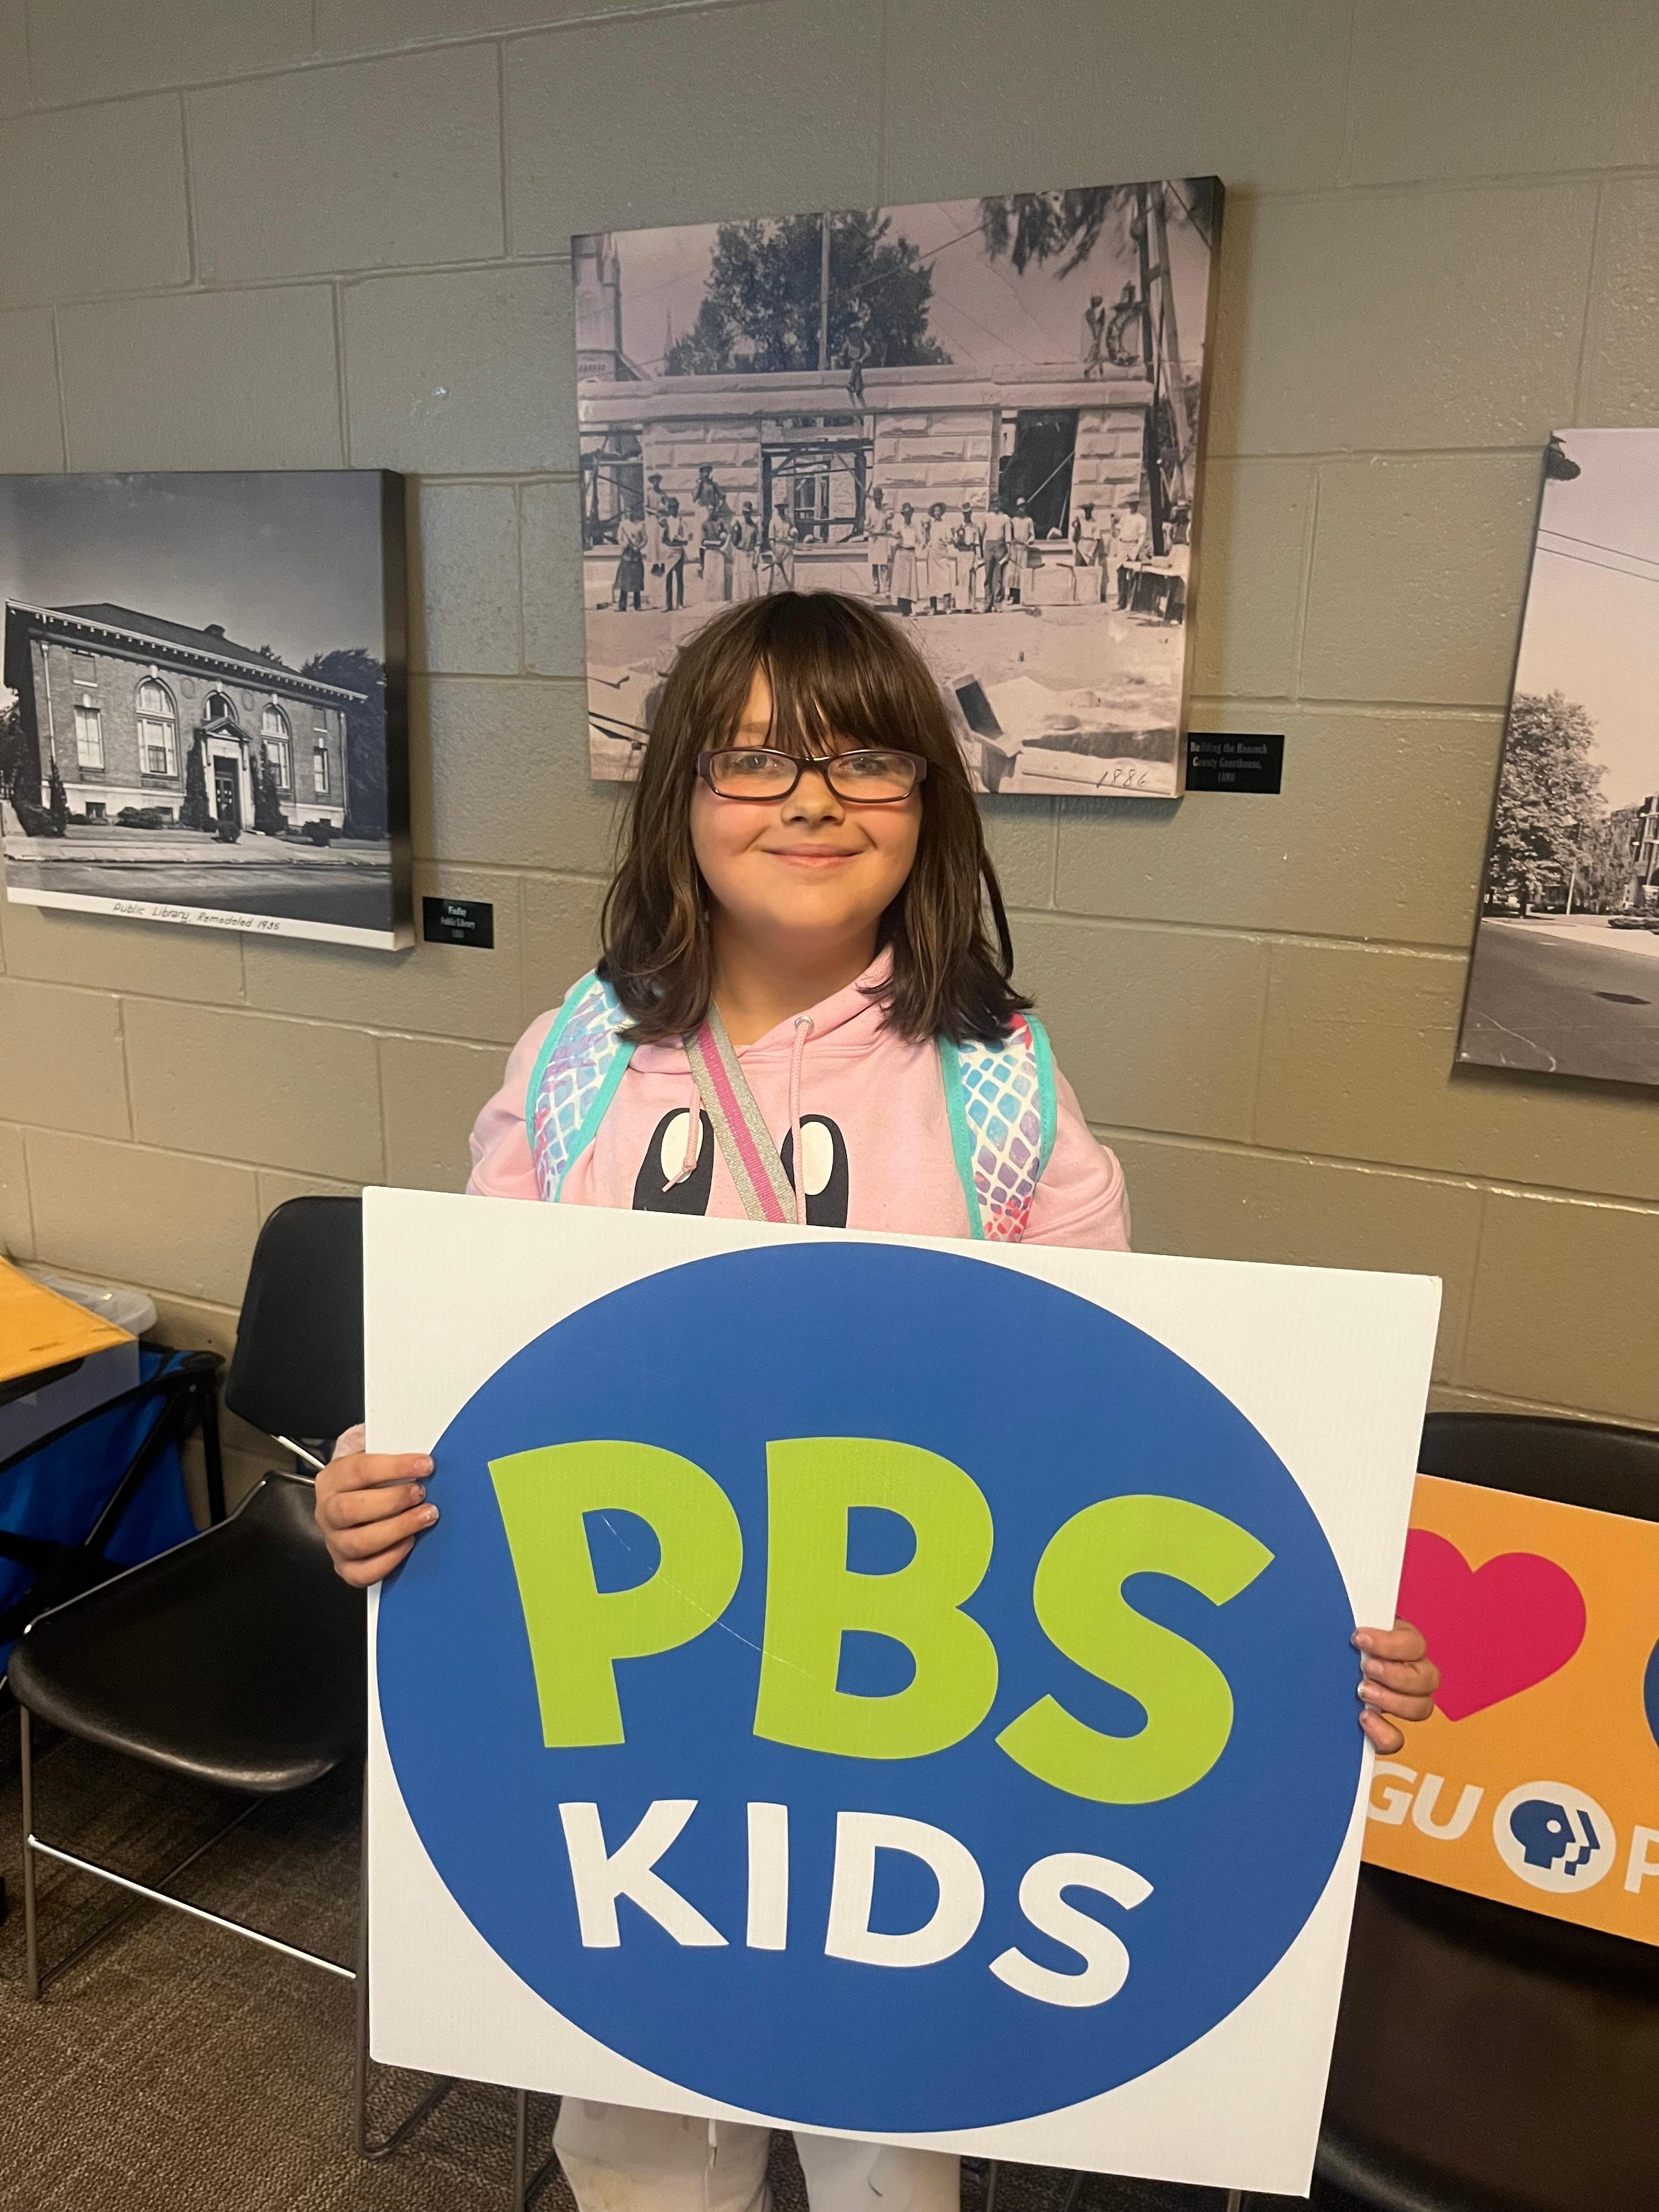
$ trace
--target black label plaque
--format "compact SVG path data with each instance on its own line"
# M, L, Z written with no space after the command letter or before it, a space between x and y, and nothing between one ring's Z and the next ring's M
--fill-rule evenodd
M1187 790L1274 795L1280 793L1285 739L1282 734L1192 732L1188 738Z
M422 898L422 933L425 942L494 949L494 909L491 902L429 896Z

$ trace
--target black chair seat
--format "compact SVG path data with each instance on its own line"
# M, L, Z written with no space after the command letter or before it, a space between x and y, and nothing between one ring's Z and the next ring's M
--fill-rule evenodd
M1425 1422L1419 1462L1420 1472L1514 1494L1563 1502L1598 1511L1645 1520L1659 1519L1659 1434L1613 1425L1558 1418L1461 1413L1430 1414Z
M79 1736L182 1776L239 1790L270 1795L302 1787L363 1750L365 1698L364 1597L335 1577L314 1519L312 1486L295 1476L273 1472L259 1483L232 1519L36 1620L13 1656L9 1676L17 1699L40 1718Z
M1659 1953L1649 1947L1381 1869L1362 1869L1319 2160L1321 2178L1389 2212L1616 2212L1659 2205Z

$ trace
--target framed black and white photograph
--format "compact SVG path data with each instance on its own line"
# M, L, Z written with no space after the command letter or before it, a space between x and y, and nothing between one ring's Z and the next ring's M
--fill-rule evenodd
M581 450L582 541L592 775L613 781L635 774L661 679L682 641L723 605L771 592L827 588L862 596L900 622L929 662L981 791L1171 798L1183 790L1189 632L1221 186L1211 177L585 236L573 240Z
M403 479L378 471L23 476L0 478L0 592L5 605L3 686L0 690L0 796L8 899L16 902L392 949L411 942L407 808Z
M1464 1063L1659 1085L1659 428L1564 430L1551 439L1458 1055Z

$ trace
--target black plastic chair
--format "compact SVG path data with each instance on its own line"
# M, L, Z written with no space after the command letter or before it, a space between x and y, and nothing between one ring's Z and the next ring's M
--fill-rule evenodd
M1369 1866L1362 1869L1317 2166L1320 2180L1376 2212L1629 2212L1659 2202L1659 1949ZM1565 1420L1482 1414L1431 1415L1419 1463L1425 1473L1649 1521L1659 1520L1659 1434Z
M386 2156L446 2091L441 2082L384 2142L368 2142L366 1916L361 1910L357 1962L349 1966L307 1951L171 1893L176 1878L270 1797L304 1788L363 1753L366 1711L364 1596L336 1577L314 1518L312 1480L294 1472L265 1474L228 1521L34 1619L18 1647L9 1673L21 1720L27 1986L32 1998L142 1901L163 1905L357 1985L357 2047L354 2090L357 2148L366 2156ZM230 1408L317 1466L334 1437L362 1419L362 1213L356 1199L307 1196L282 1205L264 1223L255 1249L225 1393ZM219 1831L158 1879L143 1882L45 1841L34 1832L34 1719L172 1773L249 1796L251 1802ZM64 1959L41 1971L36 1867L41 1856L118 1887L135 1900Z

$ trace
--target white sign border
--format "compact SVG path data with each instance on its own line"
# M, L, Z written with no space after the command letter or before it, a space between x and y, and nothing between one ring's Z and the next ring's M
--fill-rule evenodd
M917 1246L1011 1267L1056 1284L1143 1328L1203 1374L1261 1431L1308 1496L1336 1556L1358 1620L1393 1617L1441 1292L1432 1279L864 1234L861 1240ZM485 1377L565 1316L629 1282L715 1253L860 1234L374 1189L364 1193L368 1442L374 1451L428 1451ZM878 2136L882 2141L1219 2187L1304 2196L1310 2181L1357 1876L1372 1759L1366 1749L1349 1829L1326 1888L1302 1931L1261 1985L1209 2033L1134 2081L1069 2107L980 2130ZM667 2111L786 2127L787 2118L720 2104L620 2058L544 2001L491 1949L456 1904L425 1851L397 1785L381 1727L374 1661L378 1603L370 1603L370 1976L372 2052L385 2063ZM557 1267L546 1264L550 1234L564 1248Z

